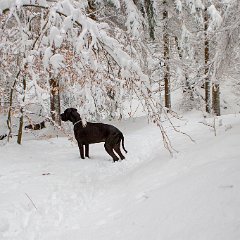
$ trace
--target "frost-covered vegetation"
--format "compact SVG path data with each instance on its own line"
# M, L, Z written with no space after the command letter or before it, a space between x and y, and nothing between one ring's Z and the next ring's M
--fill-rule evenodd
M239 162L240 106L240 0L0 0L0 219L0 239L7 240L96 240L160 240L239 239L240 166ZM84 124L88 121L106 122L117 126L124 134L127 152L125 160L113 163L101 144L90 144L90 159L80 159L77 145L73 135L73 125L60 121L60 113L69 107L77 108Z
M67 107L77 107L84 118L95 120L127 118L133 116L136 111L134 107L138 102L140 109L160 128L166 148L171 149L171 145L162 126L162 122L171 117L178 117L176 113L180 110L200 109L210 114L221 115L221 104L227 102L220 99L220 89L225 80L232 86L238 86L238 54L239 20L238 16L239 2L235 0L229 1L180 1L159 1L153 0L135 1L131 0L97 1L92 0L78 1L63 0L59 1L35 0L8 1L0 0L1 17L0 44L1 65L0 76L1 105L8 113L7 127L9 139L12 134L12 121L19 119L18 136L22 133L23 121L33 121L33 115L48 119L55 125L60 125L59 112ZM178 107L172 107L173 97L178 92ZM21 135L17 142L21 143Z

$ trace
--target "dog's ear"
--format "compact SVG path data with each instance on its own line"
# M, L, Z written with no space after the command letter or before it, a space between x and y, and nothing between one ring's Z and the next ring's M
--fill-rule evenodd
M77 120L77 122L80 118L81 120L80 115L77 111L78 110L74 108L70 109L73 110L71 112L71 116L75 119L73 120Z

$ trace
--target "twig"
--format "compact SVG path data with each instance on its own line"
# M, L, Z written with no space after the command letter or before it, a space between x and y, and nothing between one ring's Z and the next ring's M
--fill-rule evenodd
M206 126L211 127L214 131L214 135L217 136L216 123L216 119L214 116L213 124L201 122L202 121L198 122Z
M200 121L199 123L203 124L204 125L208 126L212 128L214 128L214 126L208 123L205 123Z
M35 208L37 211L37 208L33 201L26 192L25 194L31 202L32 204Z

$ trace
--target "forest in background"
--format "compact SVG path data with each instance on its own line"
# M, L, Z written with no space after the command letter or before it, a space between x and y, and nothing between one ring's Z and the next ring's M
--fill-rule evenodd
M1 113L5 112L7 116L8 139L11 138L13 120L17 121L18 143L22 143L22 133L25 122L34 122L35 117L49 120L53 124L60 127L59 113L68 107L77 107L82 116L88 120L99 121L103 119L120 119L134 116L134 102L139 103L149 120L153 122L160 128L165 146L171 151L171 144L167 134L162 124L166 120L171 122L171 118L178 118L178 111L171 106L175 93L180 93L179 104L184 111L195 109L203 111L206 115L220 115L225 106L221 98L222 86L227 82L232 88L233 93L238 97L240 88L239 71L239 56L240 2L236 0L209 1L205 0L96 0L73 1L67 0L34 0L10 1L0 0L0 24L0 85ZM129 111L123 111L126 106L128 102ZM238 100L235 105L240 105Z

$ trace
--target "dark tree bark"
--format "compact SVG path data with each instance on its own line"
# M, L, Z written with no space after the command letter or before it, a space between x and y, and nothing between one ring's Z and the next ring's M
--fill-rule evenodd
M220 116L221 115L220 110L220 87L218 83L214 83L216 84L213 84L212 89L212 105L213 111L216 116Z
M95 0L88 0L88 6L87 11L88 13L90 18L94 20L97 20L96 15L95 13L97 8L96 9L96 5Z
M154 14L153 1L151 0L145 0L145 6L148 19L149 31L150 38L153 40L155 40L155 23Z
M56 122L57 124L61 125L60 114L61 109L60 108L60 98L59 85L59 81L57 79L53 78L52 77L49 81L50 85L50 108L52 120Z
M20 111L21 115L19 123L19 127L18 134L17 143L20 144L22 143L22 139L23 127L24 111L23 106L21 106ZM26 85L26 78L24 75L23 80L23 102L25 101L25 97Z
M205 33L204 31L205 37L204 43L205 47L204 51L205 63L205 87L204 85L205 91L205 96L206 112L209 113L211 112L211 86L209 76L209 65L208 67L209 61L209 42L207 34L208 24L208 17L207 8L205 8L204 13L204 27Z
M169 109L171 109L171 101L170 82L170 76L169 57L169 38L167 26L168 18L167 2L165 0L163 1L164 7L163 17L164 25L163 42L164 50L163 48L164 54L164 76L165 94L165 107Z

